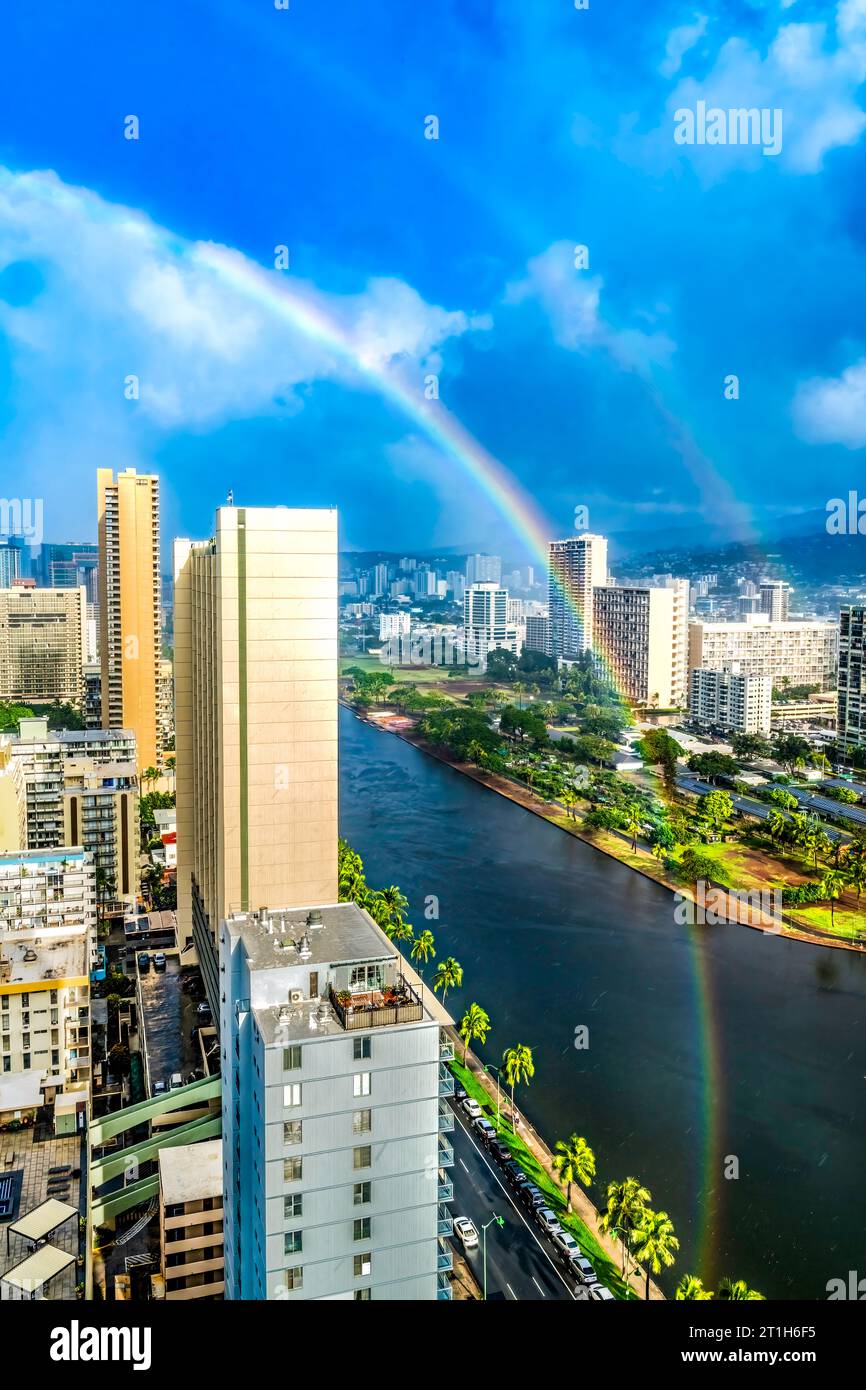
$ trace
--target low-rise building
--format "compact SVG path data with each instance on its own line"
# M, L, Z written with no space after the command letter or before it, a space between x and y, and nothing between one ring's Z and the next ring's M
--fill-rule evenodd
M193 1144L162 1148L159 1152L159 1190L162 1269L166 1301L221 1298L224 1292L222 1140L215 1139Z

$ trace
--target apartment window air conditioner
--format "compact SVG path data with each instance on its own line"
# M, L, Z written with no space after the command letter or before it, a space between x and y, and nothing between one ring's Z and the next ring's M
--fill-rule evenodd
M292 1004L299 1004L303 1002L303 991L299 989L292 989L289 993L289 1002Z

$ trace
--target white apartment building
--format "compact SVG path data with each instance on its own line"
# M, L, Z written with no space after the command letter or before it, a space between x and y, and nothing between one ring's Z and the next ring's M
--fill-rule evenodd
M583 534L549 543L549 591L550 655L558 659L573 660L593 648L593 597L595 589L608 583L607 538L589 533Z
M502 566L501 557L493 555L481 554L474 554L467 557L465 569L465 578L467 587L478 584L491 583L497 586L501 585L502 573Z
M789 615L790 585L780 580L761 580L759 588L759 609L769 617L771 622L787 622Z
M87 600L85 587L64 590L16 586L0 590L0 700L45 703L58 700L83 707L84 691L83 670L87 645Z
M379 618L379 640L384 641L409 635L412 622L410 613L404 612L395 612L393 613L380 613Z
M50 731L45 717L20 720L18 737L0 735L0 851L81 846L90 853L103 896L134 903L139 885L139 797L134 734L128 730Z
M490 651L500 648L518 653L518 638L516 629L508 620L508 592L493 582L471 584L464 594L464 647L467 663L474 665L484 663Z
M619 691L631 702L660 708L683 708L687 699L688 602L688 580L674 581L658 587L610 584L593 590L594 645Z
M451 1254L449 1250L452 1148L445 1137L455 1121L444 1098L453 1092L453 1078L444 1063L452 1049L430 1009L402 974L402 958L371 918L352 902L307 909L233 914L223 922L220 935L225 1287L226 1299L404 1301L447 1299Z
M94 868L89 856L80 847L0 854L0 1065L4 1076L37 1075L42 1092L87 1089L91 1073L90 1012L90 975L95 945L96 910Z
M692 719L703 725L735 733L769 735L771 728L772 680L768 675L742 672L735 664L717 671L697 667L692 670L689 710Z
M549 619L546 615L528 614L526 618L524 649L550 655L550 624Z
M792 685L816 685L822 690L835 688L839 628L835 623L819 621L772 622L766 613L747 614L743 621L725 622L692 621L689 630L689 667L717 670L736 664L744 674L768 674L777 688L786 677Z

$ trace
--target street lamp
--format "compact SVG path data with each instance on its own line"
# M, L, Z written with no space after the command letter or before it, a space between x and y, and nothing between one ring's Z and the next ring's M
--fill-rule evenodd
M484 1069L492 1074L495 1073L496 1077L497 1093L497 1113L496 1118L498 1127L500 1123L500 1085L499 1081L500 1069L492 1064L484 1064Z
M504 1226L504 1218L494 1214L488 1222L482 1225L483 1257L483 1301L487 1301L487 1270L486 1247L486 1232L489 1226L496 1223L500 1228Z

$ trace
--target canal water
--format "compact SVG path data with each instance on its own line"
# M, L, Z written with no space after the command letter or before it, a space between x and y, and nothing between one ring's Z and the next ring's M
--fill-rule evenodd
M366 725L341 708L341 832L362 856L371 886L397 883L409 898L411 922L434 931L438 956L455 955L464 968L464 987L446 1000L455 1016L475 999L489 1012L493 1027L481 1057L495 1065L505 1047L524 1042L534 1050L535 1079L517 1092L518 1102L549 1143L577 1131L595 1149L602 1182L634 1174L651 1190L654 1208L668 1211L682 1244L676 1264L660 1283L670 1292L682 1272L699 1273L710 1287L724 1274L745 1279L769 1298L826 1298L827 1281L855 1270L866 1276L866 1109L866 956L817 948L734 926L690 927L676 923L672 894L395 737Z

